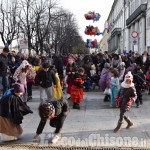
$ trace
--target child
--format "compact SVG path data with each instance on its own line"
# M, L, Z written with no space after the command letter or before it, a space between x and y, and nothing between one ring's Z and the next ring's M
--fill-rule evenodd
M29 61L24 60L21 64L16 70L13 76L13 78L15 82L19 82L24 85L25 91L23 94L23 101L26 105L27 99L27 81L26 77L28 72L31 67L31 65L27 62Z
M83 68L79 68L78 72L74 74L76 75L73 76L73 84L71 88L71 100L73 103L73 109L80 109L80 105L79 105L81 101L82 99L83 101L83 81L82 77L84 73L84 69Z
M125 78L123 82L121 83L121 87L118 93L119 100L120 106L120 116L117 126L114 130L115 134L120 129L123 122L123 120L124 118L127 123L127 125L126 129L130 128L133 124L130 119L126 116L125 117L126 110L127 112L130 108L132 103L130 98L132 98L132 101L135 101L137 97L136 91L134 85L134 83L132 83L133 79L133 74L132 76L131 72L128 72L125 76Z
M83 78L84 82L84 86L86 91L88 92L90 88L91 84L91 79L86 75L88 74L84 74Z
M146 73L146 83L148 87L148 91L150 96L150 66L148 70Z
M112 73L111 82L111 88L110 86L111 92L110 98L111 100L111 107L115 107L115 97L117 96L119 89L119 77L118 79L119 75L119 74L117 70L115 69L113 69L111 73Z
M41 120L39 124L35 135L33 139L33 141L39 140L38 139L39 134L41 134L48 119L49 121L50 119L50 121L49 125L53 127L57 129L54 132L54 137L53 137L51 142L54 143L55 143L60 139L60 135L59 134L63 126L63 124L65 120L69 110L69 106L66 100L62 98L56 101L51 101L49 102L45 101L40 104L39 109L39 113Z

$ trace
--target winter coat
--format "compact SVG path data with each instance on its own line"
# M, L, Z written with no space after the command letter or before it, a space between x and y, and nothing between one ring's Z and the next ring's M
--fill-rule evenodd
M5 56L2 54L0 54L0 76L6 76L7 74L8 64L8 60L7 56Z
M43 88L48 88L52 86L52 82L55 86L56 84L56 79L54 71L51 69L50 68L47 72L42 69L43 70L40 70L37 74L35 78L35 85L39 85Z
M32 112L22 101L21 98L16 95L12 92L12 93L6 96L2 97L2 99L0 101L0 116L3 117L4 117L11 120L13 123L18 125L22 123L23 117L25 115L29 113L33 113Z
M119 100L120 104L120 109L123 110L129 110L131 107L132 103L130 103L130 99L131 97L133 102L134 101L137 99L136 89L133 87L127 88L121 87L118 93Z
M26 78L27 72L22 72L22 69L26 67L27 65L31 65L27 62L29 61L24 60L21 64L16 70L13 76L13 78L16 82L19 81L23 84L26 85L27 83Z
M109 69L105 69L105 67L102 71L99 82L99 85L102 91L103 91L107 88L110 88L111 76L111 71L110 73Z

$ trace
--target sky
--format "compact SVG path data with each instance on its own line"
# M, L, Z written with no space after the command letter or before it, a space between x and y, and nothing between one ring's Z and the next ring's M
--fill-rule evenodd
M97 26L100 30L100 32L103 32L104 28L104 24L107 19L111 9L112 5L114 1L115 0L58 0L60 6L61 6L66 9L67 9L72 12L75 16L79 29L80 36L82 36L84 41L86 41L86 39L93 39L91 40L97 39L99 42L102 37L102 35L98 36L91 36L85 35L84 31L86 26L93 25L95 27ZM95 11L95 13L99 13L101 15L101 19L100 17L99 21L93 23L93 21L91 20L89 21L85 19L84 14L85 14L89 11ZM0 45L3 45L1 41L1 38L0 41Z
M88 39L93 39L91 40L97 39L99 42L102 37L102 35L98 36L89 36L84 34L85 27L89 25L97 26L100 30L100 32L103 32L104 28L104 24L107 19L111 9L112 5L114 1L115 0L60 0L59 2L62 6L62 7L67 9L71 11L75 16L80 30L79 31L80 34L83 38L85 42L87 38ZM84 14L85 14L89 11L95 11L95 13L99 13L101 15L101 19L100 17L99 21L93 23L93 22L91 19L90 21L85 19Z

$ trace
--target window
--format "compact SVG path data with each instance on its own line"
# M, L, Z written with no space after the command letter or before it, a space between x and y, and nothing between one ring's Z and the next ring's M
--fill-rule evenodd
M148 54L150 54L150 46L147 47Z
M147 27L150 27L150 14L147 18Z

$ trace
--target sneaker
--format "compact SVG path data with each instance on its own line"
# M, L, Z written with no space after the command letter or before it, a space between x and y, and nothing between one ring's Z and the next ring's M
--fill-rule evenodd
M14 141L18 140L18 137L14 136L9 136L5 134L1 134L1 140L4 142L10 141Z
M57 134L55 134L54 137L53 137L51 142L54 144L57 143L60 138L61 137Z

